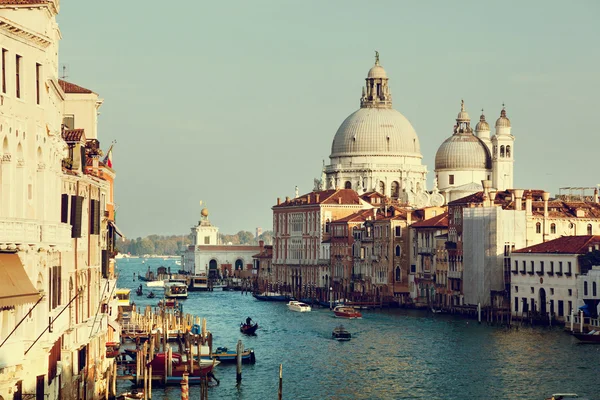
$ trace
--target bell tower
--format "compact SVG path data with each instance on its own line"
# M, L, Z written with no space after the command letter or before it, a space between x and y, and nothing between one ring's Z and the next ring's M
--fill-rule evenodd
M506 115L506 111L503 104L500 116L497 120L495 126L495 135L491 138L492 146L492 186L500 191L514 188L513 178L514 156L514 137L511 133L511 123Z

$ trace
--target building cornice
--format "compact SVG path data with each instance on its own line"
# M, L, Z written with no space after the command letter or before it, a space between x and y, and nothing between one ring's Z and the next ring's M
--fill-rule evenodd
M31 41L36 43L43 48L46 48L52 44L52 40L48 37L32 31L4 17L0 16L0 31L4 31L15 36L26 40Z

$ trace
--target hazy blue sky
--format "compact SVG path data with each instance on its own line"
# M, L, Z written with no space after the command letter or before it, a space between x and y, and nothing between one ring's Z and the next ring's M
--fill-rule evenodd
M328 159L334 134L344 118L357 109L364 80L378 50L389 77L395 107L409 119L418 133L431 187L436 149L450 134L463 97L473 121L484 107L488 122L493 125L504 101L515 134L515 187L538 188L555 193L563 186L594 186L600 182L597 171L600 71L600 1L344 1L213 1L179 0L175 2L121 1L62 1L59 22L63 36L59 60L68 66L68 80L98 92L105 101L101 110L99 137L105 148L116 138L113 162L117 174L116 193L119 226L129 238L152 233L183 234L199 219L199 199L207 202L211 220L224 232L272 228L271 208L277 197L293 196L295 184L302 193L312 190L313 178L319 176L323 158Z

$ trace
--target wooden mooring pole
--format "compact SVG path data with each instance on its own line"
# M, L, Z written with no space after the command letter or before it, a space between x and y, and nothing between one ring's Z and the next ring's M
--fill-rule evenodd
M237 384L240 384L242 380L242 361L243 345L241 340L238 340L237 346L236 351L237 349L236 362L236 380Z
M282 364L280 364L279 371L279 380L278 399L281 400L282 400L282 395L283 391L282 389L283 385L282 372Z
M189 374L186 372L184 372L182 381L181 382L181 400L189 400L189 395L188 376Z

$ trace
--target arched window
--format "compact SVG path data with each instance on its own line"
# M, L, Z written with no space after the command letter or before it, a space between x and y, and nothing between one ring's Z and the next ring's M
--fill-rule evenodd
M399 245L397 245L395 249L395 254L398 258L401 254L401 249Z
M352 189L352 185L350 181L346 181L345 184L344 188L347 189Z
M556 234L556 226L553 222L550 227L550 233L552 234Z
M395 272L395 280L398 282L402 281L401 280L401 270L399 266L397 266Z
M397 199L399 196L399 184L397 181L393 181L391 185L391 197L395 199Z
M593 234L592 231L592 226L593 225L589 224L587 226L587 235L591 235Z
M595 298L597 295L597 284L598 283L594 282L592 284L592 294Z
M588 282L586 281L584 281L584 296L587 296L588 294Z
M505 157L505 148L503 144L501 147L500 145L500 156L501 158Z
M538 222L536 224L536 233L539 234L541 233L541 224L542 223Z
M385 194L385 183L382 181L380 181L379 184L379 193L384 194Z
M506 147L506 157L509 158L511 157L511 147L512 146L508 145Z

